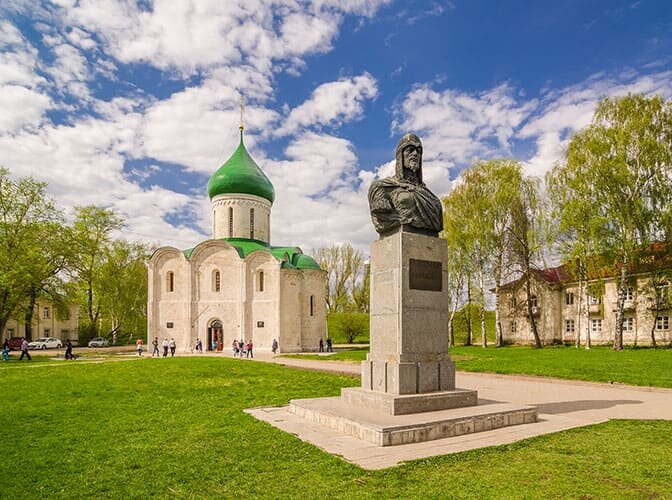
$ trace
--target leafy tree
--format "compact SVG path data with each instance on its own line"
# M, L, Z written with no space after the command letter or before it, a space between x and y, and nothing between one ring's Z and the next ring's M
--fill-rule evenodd
M147 271L144 260L151 251L147 246L139 243L133 243L122 240L115 240L106 250L99 271L99 292L103 323L109 332L105 336L111 336L114 342L124 330L130 334L134 333L140 337L144 337L146 333L147 311Z
M336 312L345 311L352 308L353 300L353 293L361 278L363 263L362 253L347 243L342 245L334 245L330 247L318 249L315 254L317 262L327 273L327 306L329 312Z
M111 210L94 206L76 207L75 218L72 230L73 255L70 267L78 297L83 306L85 324L81 328L85 339L99 335L99 321L101 313L103 294L102 295L103 267L107 260L112 231L120 229L122 225L122 219Z
M544 205L539 195L539 184L537 180L531 179L523 179L519 185L519 190L511 208L511 220L508 229L508 244L511 260L517 271L522 275L526 298L526 310L536 349L543 347L539 334L535 318L534 303L536 296L533 292L533 272L538 269L537 263L540 259L547 237L548 232L546 222Z
M3 331L9 318L20 311L25 316L32 317L32 308L38 294L43 290L50 288L62 267L62 248L58 245L60 232L62 228L62 215L53 202L45 193L46 184L27 178L11 181L8 169L0 168L0 331Z
M614 334L614 350L621 350L623 346L624 303L632 266L636 264L636 252L653 240L670 237L672 214L672 105L658 97L647 97L643 95L630 95L620 98L606 98L598 104L591 125L571 138L564 163L556 167L554 189L565 190L565 195L559 206L560 215L581 237L578 244L585 246L589 252L595 249L598 254L612 263L612 273L618 277L618 294L616 324ZM578 213L583 216L572 221L571 213ZM587 224L587 231L580 230L580 224Z

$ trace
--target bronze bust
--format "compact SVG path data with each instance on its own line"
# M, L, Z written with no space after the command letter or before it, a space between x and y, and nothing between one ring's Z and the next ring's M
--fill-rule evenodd
M372 221L377 232L383 237L399 231L417 233L436 237L443 228L442 206L440 201L426 186L422 180L422 144L420 140L415 134L407 133L400 140L396 148L396 168L394 176L378 180L372 183L368 193L369 204Z

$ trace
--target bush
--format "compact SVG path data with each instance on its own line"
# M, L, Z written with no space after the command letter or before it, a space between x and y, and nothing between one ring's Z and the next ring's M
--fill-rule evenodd
M328 315L328 328L329 336L334 343L369 343L369 315L366 313L332 313Z

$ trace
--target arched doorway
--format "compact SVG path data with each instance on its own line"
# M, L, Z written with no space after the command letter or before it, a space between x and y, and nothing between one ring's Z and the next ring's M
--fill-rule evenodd
M223 347L223 326L221 320L213 320L210 324L208 328L208 342L207 349L213 351L222 351Z

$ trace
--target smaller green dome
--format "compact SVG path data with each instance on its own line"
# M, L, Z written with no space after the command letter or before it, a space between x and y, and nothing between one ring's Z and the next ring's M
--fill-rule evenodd
M241 128L239 145L232 155L210 178L208 184L208 192L210 199L221 194L250 194L264 198L273 203L274 199L274 188L270 181L248 153L243 142L243 132Z

